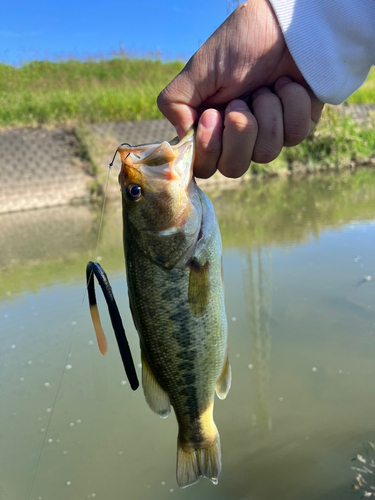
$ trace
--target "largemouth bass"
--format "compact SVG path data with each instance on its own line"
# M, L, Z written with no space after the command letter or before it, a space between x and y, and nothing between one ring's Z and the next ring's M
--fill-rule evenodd
M179 425L177 459L177 482L182 488L196 483L202 475L216 484L221 470L220 438L213 418L214 393L222 400L227 396L231 382L231 371L228 359L227 338L227 322L225 313L222 268L222 250L220 232L212 204L196 184L192 172L194 157L194 133L192 129L183 140L130 147L122 145L118 148L122 163L119 179L122 195L124 230L124 245L130 306L134 322L139 335L142 360L142 383L145 397L150 408L162 418L166 418L173 407Z

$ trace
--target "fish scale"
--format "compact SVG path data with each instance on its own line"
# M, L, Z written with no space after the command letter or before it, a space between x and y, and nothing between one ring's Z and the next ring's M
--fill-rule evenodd
M129 299L133 319L140 338L142 357L142 382L146 400L153 411L165 419L173 406L179 427L177 458L177 482L182 487L194 484L202 475L216 484L221 470L221 455L219 434L213 419L214 390L223 400L229 390L231 378L227 347L227 322L225 314L221 259L222 249L219 229L211 202L196 184L192 176L194 156L194 136L192 131L174 147L167 143L143 146L120 146L122 169L119 177L123 201L124 243Z
M194 375L202 384L210 386L209 390L213 398L214 387L219 376L223 362L220 358L224 356L226 343L224 331L213 329L211 324L215 318L211 304L203 318L194 318L191 314L188 299L189 270L173 270L167 274L161 267L156 266L141 253L133 251L134 245L127 253L128 280L130 297L135 297L136 323L142 333L141 341L142 349L161 386L175 401L174 408L182 406L178 399L179 391L177 382L181 382L185 376L185 371L181 366L181 361L193 365L192 369L187 371L187 375ZM207 361L211 362L209 377L204 372ZM212 371L211 363L217 356L217 352L221 354ZM200 398L201 409L204 410L207 403ZM170 291L174 289L180 290L177 297ZM138 262L132 266L131 262Z

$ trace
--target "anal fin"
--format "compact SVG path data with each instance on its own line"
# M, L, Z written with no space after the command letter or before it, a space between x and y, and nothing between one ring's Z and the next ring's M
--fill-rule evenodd
M151 409L162 418L167 418L171 412L171 408L168 394L165 392L157 381L150 367L143 354L142 355L142 381L143 389L146 401Z
M228 353L229 349L227 346L222 372L216 384L215 388L217 396L221 399L225 399L228 393L231 386L231 367L229 361L229 357Z

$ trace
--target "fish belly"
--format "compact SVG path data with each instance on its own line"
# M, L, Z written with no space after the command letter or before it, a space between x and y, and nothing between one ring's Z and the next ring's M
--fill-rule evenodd
M219 474L221 466L219 437L212 416L215 387L222 372L226 354L227 329L221 272L221 260L210 262L208 271L209 293L204 313L198 316L194 315L189 300L189 287L190 267L166 269L149 260L142 252L126 249L128 286L130 303L134 321L139 334L142 354L157 382L167 395L174 409L179 426L179 449L178 456L206 448L215 447L220 465L213 471L204 473L203 466L197 474L177 480L182 487L195 482L201 474L212 480Z
M188 301L190 268L168 270L151 262L143 253L131 257L127 267L129 295L133 317L139 334L142 352L159 384L168 393L180 424L186 420L193 421L208 408L212 401L216 383L221 373L225 357L227 330L221 279L221 266L211 265L209 272L210 291L205 313L198 318L193 315Z

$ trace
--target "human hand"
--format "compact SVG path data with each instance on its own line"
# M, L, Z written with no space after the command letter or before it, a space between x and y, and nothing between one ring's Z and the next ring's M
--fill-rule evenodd
M270 162L278 156L283 146L293 146L299 144L318 123L323 105L314 95L291 57L274 12L268 0L249 0L236 9L232 14L191 58L183 70L158 96L158 108L175 127L180 139L197 120L195 173L197 177L208 178L218 169L223 175L234 178L243 175L249 167L251 160L260 163Z

